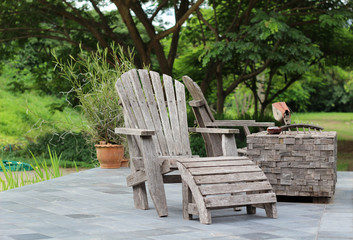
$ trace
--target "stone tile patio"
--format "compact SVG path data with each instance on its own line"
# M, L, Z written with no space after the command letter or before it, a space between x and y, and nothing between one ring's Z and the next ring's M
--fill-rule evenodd
M111 170L98 168L68 175L52 180L0 193L0 240L55 239L79 240L92 239L160 239L166 240L209 239L288 239L353 239L353 172L339 172L335 198L328 204L296 203L281 202L277 204L278 212L278 219L267 219L263 210L258 210L256 215L247 215L244 210L237 212L230 210L221 210L213 211L213 225L202 225L197 220L187 221L182 219L181 190L181 184L166 185L167 198L169 209L169 216L164 218L158 217L150 200L151 210L138 210L133 207L132 190L125 185L125 177L129 174L129 169L125 168Z

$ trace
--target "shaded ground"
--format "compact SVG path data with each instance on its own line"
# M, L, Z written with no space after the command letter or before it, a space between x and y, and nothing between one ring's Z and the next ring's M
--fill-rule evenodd
M347 167L348 169L346 170L350 171L353 171L353 141L338 141L338 168L343 167Z

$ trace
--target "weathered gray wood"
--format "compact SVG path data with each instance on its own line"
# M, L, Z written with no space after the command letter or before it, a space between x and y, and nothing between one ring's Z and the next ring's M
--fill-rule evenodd
M135 208L145 210L149 209L148 205L148 201L146 187L144 182L137 185L133 186L133 196L134 204ZM135 137L130 135L127 136L128 144L129 148L130 160L137 157L142 156L138 145ZM126 113L125 112L124 116L125 126L130 128L131 124ZM130 167L132 172L137 172L138 168L135 163L131 161Z
M128 128L115 128L115 133L118 134L132 135L139 136L151 136L155 134L155 131L153 130L144 129Z
M167 145L165 136L163 132L160 118L157 107L157 104L153 94L152 95L153 91L150 78L147 70L143 70L142 69L138 70L141 80L142 85L145 93L146 100L148 104L151 114L158 141L162 155L169 155L169 153Z
M274 123L272 122L257 122L254 120L216 120L212 122L205 122L205 125L208 127L241 127L245 126L252 127L269 127L274 126Z
M192 218L193 213L196 212L197 212L198 215L198 212L196 204L192 204L193 207L190 206L190 205L192 201L192 195L190 189L185 181L182 181L182 198L183 214L183 218L187 220L191 220ZM194 208L196 208L196 211L195 210ZM191 209L192 207L192 211Z
M184 76L183 81L190 93L193 99L190 103L198 124L201 127L243 127L246 136L248 136L250 133L249 127L258 127L260 128L265 127L274 126L274 123L270 122L255 122L255 120L215 120L202 92L199 86L188 76ZM221 145L220 136L212 136L207 133L202 133L205 143L206 148L207 156L219 156L223 154L219 145Z
M158 107L161 120L166 141L168 148L169 154L167 155L176 155L174 141L172 136L172 132L170 124L167 110L165 105L164 92L162 88L160 77L158 73L154 72L151 71L150 73L153 87Z
M180 127L179 125L181 140L182 152L182 155L191 156L192 154L191 152L189 138L188 129L187 114L185 96L185 88L183 84L177 81L175 81L175 85L176 95L177 105L179 116L179 121Z
M206 104L196 107L192 107L193 112L200 127L205 127L204 122L212 122L215 120L211 111L205 99L201 90L198 85L191 80L188 76L184 76L183 81L188 90L192 96L193 100L197 101L201 100ZM207 133L201 133L204 139L206 151L208 156L219 156L223 155L221 147L221 135L211 135Z
M193 100L189 102L189 105L192 107L200 107L205 105L206 104L204 100L202 99L198 100Z
M173 135L174 147L175 155L181 155L183 151L182 152L181 140L180 131L180 127L176 103L176 99L174 90L173 81L171 77L167 75L164 74L163 77L164 86L166 95L169 113L170 122Z
M211 167L193 168L189 168L189 170L192 174L194 176L200 175L217 174L237 173L246 172L258 172L262 171L259 167L254 165L255 166L239 166L219 167Z
M134 207L138 209L146 210L149 209L148 202L148 200L146 192L146 188L145 183L141 183L141 184L134 186L133 187L133 193Z
M213 153L224 154L229 156L201 158L191 158L191 154L188 137L185 95L185 87L177 81L173 81L171 77L164 75L163 79L164 87L163 89L159 73L150 72L143 70L132 70L122 76L117 82L116 86L123 106L126 111L125 117L126 128L115 130L120 133L129 134L128 141L132 151L131 158L132 172L127 178L128 185L133 187L135 208L148 209L148 204L145 183L146 181L152 199L159 216L167 216L168 212L164 187L164 183L175 183L183 180L183 217L190 220L193 215L199 215L200 223L211 224L210 210L214 208L227 208L239 206L252 206L256 204L268 204L268 215L274 214L275 202L268 201L268 192L272 190L271 186L261 170L251 161L246 157L236 157L237 151L234 139L230 133L238 132L238 130L214 129L207 129L207 132L215 132L216 134L206 134L217 144L211 146ZM207 105L200 107L204 110L197 112L208 116L208 120L212 119L212 114L208 113ZM167 174L175 169L176 164L178 168L180 175ZM223 133L223 149L220 144L221 136L220 132ZM209 208L205 204L212 199ZM206 102L201 94L199 100ZM198 86L193 84L196 92ZM232 197L225 200L226 195ZM264 201L259 201L261 195ZM218 203L211 203L216 199Z
M226 206L245 206L251 204L271 203L275 203L277 201L276 199L276 195L273 193L266 193L262 194L255 194L239 195L221 196L217 196L205 199L206 207L209 208L218 208Z
M183 177L183 180L191 190L193 197L197 206L200 220L201 223L206 224L211 224L211 217L210 210L206 208L204 199L198 187L195 183L192 175L186 169L182 164L178 162L177 164L180 172ZM185 193L184 190L183 193Z
M264 204L265 209L266 213L266 216L270 218L277 218L277 208L275 204L271 203L267 204Z
M221 157L206 157L184 158L185 157L176 158L179 162L186 163L191 162L189 163L196 162L201 162L216 161L220 161L231 160L236 161L245 160L249 160L249 158L244 156L223 156ZM172 156L171 159L173 158Z
M237 161L231 160L224 160L226 161L221 160L219 161L215 161L197 162L190 162L184 163L183 161L183 165L187 168L207 167L211 167L226 166L239 166L250 165L254 165L254 163L252 161L248 160Z
M263 172L259 172L255 174L252 172L248 172L250 173L237 173L220 175L216 175L198 176L194 176L194 177L196 184L202 184L221 183L239 182L246 181L252 181L267 180L266 176Z
M115 86L116 86L116 89L120 97L120 100L122 104L124 109L124 113L125 123L126 127L135 128L139 128L136 121L135 120L134 114L132 110L132 107L127 96L127 94L125 90L125 88L122 82L124 74L122 77L118 79ZM126 116L127 114L127 118ZM127 125L128 123L128 127Z
M211 128L189 128L189 132L202 133L219 134L235 134L239 133L239 130L237 129L229 129Z
M163 179L160 166L157 161L154 160L158 157L156 153L152 138L150 137L143 137L142 146L142 154L144 159L144 163L146 171L148 188L155 207L157 212L159 216L168 216L168 211L165 192L163 184Z
M238 153L236 144L235 139L233 134L223 134L222 137L222 148L223 156L238 156Z
M121 77L124 85L124 88L126 93L127 99L123 99L126 100L122 102L125 109L124 102L127 101L129 102L129 106L134 115L130 116L129 116L131 121L136 121L137 125L138 123L138 128L147 129L149 129L148 128L144 120L142 112L139 106L138 101L139 100L134 93L129 72L125 74L124 73Z
M132 87L136 97L138 105L141 110L144 122L145 122L146 126L155 127L152 118L150 111L150 109L145 98L137 72L134 68L129 73L130 78ZM152 136L153 139L156 144L155 145L157 152L158 155L162 155L161 152L160 146L158 143L157 136Z
M194 203L189 203L188 206L188 212L191 217L192 217L192 215L200 216L199 215L197 205Z
M232 193L239 193L253 191L261 191L270 190L273 188L272 187L268 181L265 181L261 182L244 182L228 184L216 184L200 186L200 190L202 195L206 196L207 195L212 195Z
M142 183L147 181L147 175L145 171L145 170L138 170L140 171L133 172L126 178L127 182L127 186L132 187L130 186L135 186ZM161 163L160 164L160 159L156 159L156 165L162 166L160 168L160 174L165 174L171 172L172 170L171 171L172 166L169 161L164 161ZM145 169L145 165L144 164L144 169Z

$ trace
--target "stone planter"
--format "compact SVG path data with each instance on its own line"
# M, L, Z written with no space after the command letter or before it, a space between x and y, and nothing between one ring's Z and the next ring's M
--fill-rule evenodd
M292 196L302 196L322 198L328 198L333 197L335 190L335 186L337 179L336 167L337 153L337 137L336 132L299 132L294 131L275 135L271 135L264 132L252 134L247 137L248 157L257 163L262 169L268 178L274 189L277 195Z

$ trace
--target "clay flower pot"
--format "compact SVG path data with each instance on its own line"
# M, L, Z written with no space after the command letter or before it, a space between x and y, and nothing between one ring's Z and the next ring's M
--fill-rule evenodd
M96 149L97 157L100 163L100 167L103 168L120 168L122 164L123 160L124 152L124 148L122 145L106 144L97 144L95 145Z

